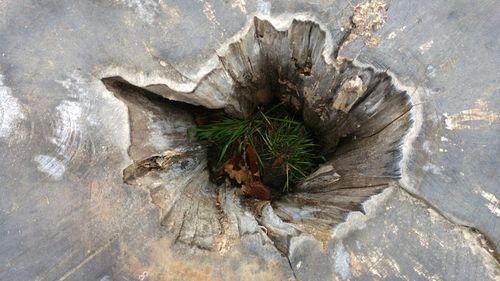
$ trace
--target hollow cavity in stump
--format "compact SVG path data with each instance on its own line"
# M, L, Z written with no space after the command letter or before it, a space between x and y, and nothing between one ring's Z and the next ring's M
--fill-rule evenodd
M255 18L239 39L229 44L204 76L191 86L172 88L157 78L148 81L146 77L109 77L102 79L106 86L127 105L129 112L131 144L128 152L133 163L124 170L124 180L129 184L135 184L149 190L152 200L161 210L161 224L175 235L175 240L204 249L217 248L221 237L229 237L232 229L240 236L259 232L262 226L277 248L286 253L291 238L307 233L322 242L330 239L334 228L344 221L349 213L357 211L364 212L363 202L397 182L401 175L400 163L403 139L411 127L412 121L410 97L405 91L395 86L390 75L371 66L359 66L348 60L339 61L331 57L334 52L327 48L326 31L313 21L292 20L287 28L278 29L269 21ZM284 194L272 200L251 208L235 193L235 189L209 181L206 146L187 137L187 129L196 126L192 113L202 107L212 110L222 110L233 118L250 120L259 107L273 101L282 103L297 116L314 135L315 140L325 161L296 185L293 192ZM240 141L238 145L243 146L241 156L246 156L246 142ZM342 43L340 39L330 38L330 42ZM245 162L251 172L252 161ZM275 155L271 166L280 157ZM195 106L188 107L180 101ZM228 158L235 156L226 153Z

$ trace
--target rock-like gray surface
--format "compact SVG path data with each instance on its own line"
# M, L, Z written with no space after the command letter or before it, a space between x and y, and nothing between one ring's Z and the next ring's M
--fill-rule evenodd
M500 110L498 83L500 7L494 0L473 4L466 1L374 1L361 3L344 1L165 1L161 0L83 1L6 1L0 3L0 153L0 280L379 280L499 280L498 247L500 243L500 197L498 169ZM255 13L285 28L292 18L317 21L326 32L332 63L343 58L390 73L413 99L413 129L404 139L400 181L363 203L365 214L351 211L346 222L335 227L326 241L283 221L269 206L247 206L234 190L212 185L204 169L204 148L185 140L184 128L193 122L178 103L159 103L154 97L118 95L103 84L101 78L117 76L155 92L166 85L175 92L189 92L219 63L216 54L223 56L229 43L241 37ZM138 167L147 159L155 167L146 178ZM210 99L214 107L224 107L226 99ZM208 96L199 91L198 100L206 103ZM124 182L124 169L133 175ZM145 91L136 87L127 93Z

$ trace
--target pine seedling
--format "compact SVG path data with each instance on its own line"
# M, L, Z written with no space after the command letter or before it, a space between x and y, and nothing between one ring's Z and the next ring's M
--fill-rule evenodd
M323 158L315 153L316 146L306 130L302 123L285 116L281 118L268 117L271 125L261 136L266 146L266 155L268 159L273 160L272 168L277 168L282 167L283 172L286 176L286 180L282 191L289 191L291 183L295 183L305 178L309 173L315 164Z
M309 134L301 122L295 120L286 113L282 104L278 104L265 111L260 109L249 119L239 119L223 115L217 115L213 123L190 129L190 135L196 135L199 140L207 140L220 150L219 163L229 154L231 159L238 158L243 159L243 166L248 165L245 151L249 146L253 150L260 166L259 170L263 172L264 162L272 163L272 168L280 168L286 179L283 188L283 192L288 192L291 186L306 177L314 166L324 158L316 154L317 148ZM257 180L260 181L260 172ZM245 169L248 167L239 167Z

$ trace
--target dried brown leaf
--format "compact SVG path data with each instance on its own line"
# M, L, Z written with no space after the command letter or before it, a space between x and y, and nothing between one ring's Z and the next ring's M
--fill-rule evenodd
M244 183L250 180L251 180L251 176L252 176L250 172L246 167L242 167L238 170L234 169L234 165L230 164L225 164L224 166L224 170L228 175L230 178L235 180L240 184Z
M260 200L270 200L270 191L268 187L260 181L254 181L243 184L241 190L247 195Z
M277 168L282 166L286 160L287 159L287 155L283 154L281 155L276 159L275 160L272 165L272 168Z
M247 143L245 148L246 158L247 163L253 176L258 177L260 177L260 172L259 165L257 161L257 156L256 152L254 148L251 144Z

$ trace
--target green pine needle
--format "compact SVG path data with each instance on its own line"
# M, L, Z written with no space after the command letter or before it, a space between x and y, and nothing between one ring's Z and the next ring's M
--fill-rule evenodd
M239 119L219 114L215 118L217 121L211 124L201 126L189 129L189 136L195 136L200 140L205 140L220 148L219 163L221 162L231 149L235 150L232 154L236 152L244 154L243 145L247 142L255 148L262 147L257 155L257 158L262 171L264 156L268 161L273 161L281 157L283 161L282 167L283 173L286 177L286 181L283 187L283 191L288 191L291 186L303 179L310 173L312 168L320 161L324 160L322 156L317 155L316 151L318 147L301 122L295 120L285 112L282 104L278 104L266 111L260 110L249 119Z

